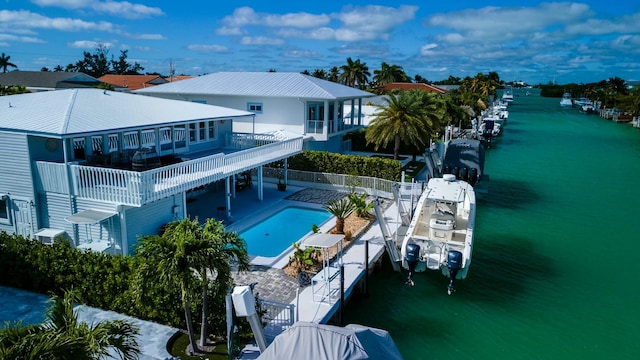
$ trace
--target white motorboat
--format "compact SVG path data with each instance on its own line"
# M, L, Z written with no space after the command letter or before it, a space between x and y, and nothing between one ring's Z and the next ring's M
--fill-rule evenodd
M504 91L502 95L502 100L506 101L506 102L510 103L514 101L513 88L511 85L505 85Z
M571 94L567 92L565 92L562 97L560 101L560 105L563 106L572 106L573 104L571 96Z
M449 277L448 294L453 294L455 280L466 278L471 261L473 242L473 234L476 206L475 192L470 184L461 180L457 180L454 174L446 174L441 178L431 178L417 203L415 211L403 241L401 250L402 258L402 266L409 271L407 282L412 285L414 284L413 276L415 272L423 272L427 270L441 271L443 275Z

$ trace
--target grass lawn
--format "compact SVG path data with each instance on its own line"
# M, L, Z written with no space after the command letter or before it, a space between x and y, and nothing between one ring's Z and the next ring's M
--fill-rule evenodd
M174 357L178 357L182 360L199 360L203 359L216 360L228 360L229 358L227 346L226 342L216 344L214 350L209 352L193 356L186 354L186 350L189 344L189 339L188 334L184 333L177 337L169 350L170 354Z

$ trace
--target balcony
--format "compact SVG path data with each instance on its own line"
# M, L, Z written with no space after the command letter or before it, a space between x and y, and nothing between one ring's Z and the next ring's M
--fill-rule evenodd
M39 191L73 195L80 198L132 206L140 206L220 180L237 173L289 157L301 152L303 143L302 137L291 139L281 140L271 135L248 135L235 134L227 142L227 147L214 154L199 156L195 154L184 154L186 161L143 171L137 171L73 164L68 164L40 161L36 161L36 178Z

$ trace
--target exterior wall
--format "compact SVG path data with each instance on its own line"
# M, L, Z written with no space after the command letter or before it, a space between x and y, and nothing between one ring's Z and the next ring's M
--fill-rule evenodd
M127 207L124 213L127 238L126 241L125 255L132 255L140 235L151 235L158 234L160 227L171 221L183 218L184 200L184 195L182 194L157 201L139 208L133 207Z
M195 95L157 94L152 95L169 99L177 99L185 101L205 101L207 104L220 106L247 111L247 103L261 103L263 108L262 114L256 114L255 119L255 133L262 133L280 130L284 130L299 134L305 134L305 105L304 100L284 98L270 98L248 97L233 96ZM233 119L233 132L253 133L253 119L248 118Z
M2 151L0 151L0 163L2 167L2 174L5 176L0 176L0 194L6 194L5 198L9 205L9 224L0 223L0 231L5 231L12 234L17 233L24 236L30 236L37 231L38 225L37 212L35 206L34 191L28 142L27 138L24 134L20 134L5 132L0 132L0 144L2 144Z

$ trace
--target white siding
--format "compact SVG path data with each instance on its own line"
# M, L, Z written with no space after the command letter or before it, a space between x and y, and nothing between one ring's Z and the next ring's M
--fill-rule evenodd
M130 207L125 210L126 218L128 254L133 256L136 243L139 235L152 235L159 234L160 227L173 220L178 219L174 213L174 206L182 206L182 195L178 195L163 199L141 207Z
M2 172L2 176L0 176L0 194L8 194L12 202L11 207L13 209L15 205L13 201L27 202L34 201L34 187L32 179L31 164L29 158L29 150L27 142L27 137L23 134L0 132L0 144L2 144L2 151L0 151L0 161ZM12 234L16 232L16 218L14 213L10 209L11 225L0 224L0 230ZM30 217L29 222L31 225L32 230L36 230L38 221L36 216L37 212L32 206L27 215L23 212L21 218Z
M27 137L23 134L0 132L0 144L2 144L2 151L0 151L0 162L3 176L0 176L0 193L9 193L12 195L24 198L33 199L34 193L34 189L31 172L31 166L27 141Z

